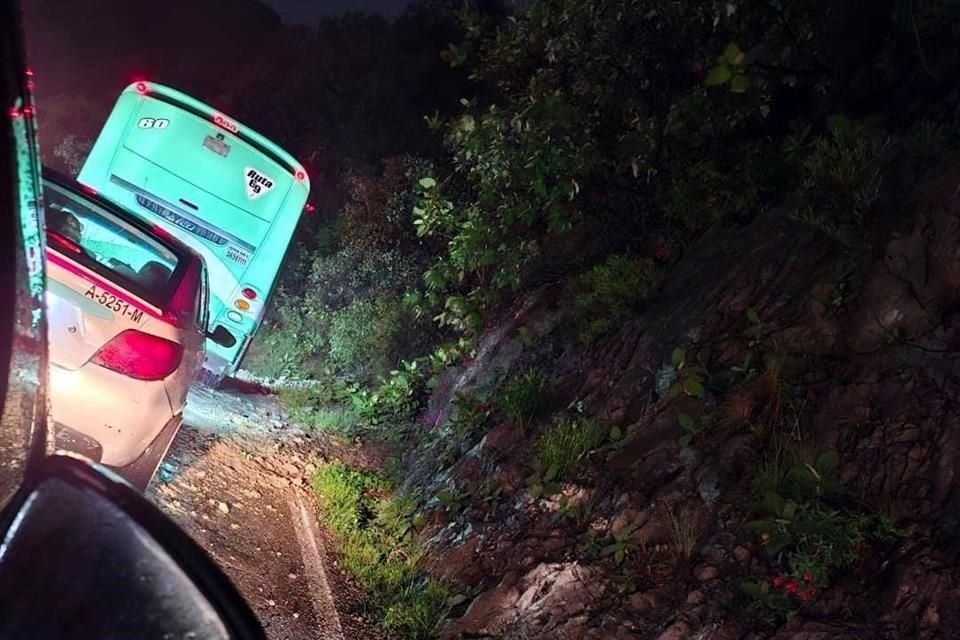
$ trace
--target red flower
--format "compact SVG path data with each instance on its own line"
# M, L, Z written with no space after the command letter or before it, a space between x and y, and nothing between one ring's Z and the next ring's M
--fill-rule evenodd
M791 581L787 582L785 586L785 590L789 593L797 594L799 590L799 586L796 582L791 580Z
M773 586L777 588L781 588L784 584L785 580L782 576L777 576L773 578L772 582Z
M805 572L803 576L803 580L808 583L812 581L813 580L813 576L812 572L808 570L808 571Z

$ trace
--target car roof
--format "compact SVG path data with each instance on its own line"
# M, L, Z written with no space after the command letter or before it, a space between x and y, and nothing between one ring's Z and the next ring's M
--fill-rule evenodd
M76 194L92 202L165 245L175 253L185 262L194 261L204 262L201 255L164 229L151 225L110 200L90 191L83 185L74 179L47 166L42 166L42 180L51 182Z

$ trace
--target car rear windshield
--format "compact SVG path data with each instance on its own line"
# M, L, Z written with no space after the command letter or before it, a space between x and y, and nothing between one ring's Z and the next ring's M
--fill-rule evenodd
M181 259L177 253L164 243L138 227L131 224L81 194L45 180L44 192L48 246L60 254L85 266L109 281L160 308L164 308L171 298L176 287Z

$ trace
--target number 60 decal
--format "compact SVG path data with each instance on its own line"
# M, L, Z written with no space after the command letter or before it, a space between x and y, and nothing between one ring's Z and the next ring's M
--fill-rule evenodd
M152 118L146 117L139 119L137 127L143 129L163 129L167 128L169 124L169 120L161 118Z

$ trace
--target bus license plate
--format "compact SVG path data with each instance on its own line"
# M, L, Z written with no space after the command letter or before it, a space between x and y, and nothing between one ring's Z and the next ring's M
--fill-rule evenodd
M227 157L230 151L230 146L224 142L211 136L207 135L203 142L203 146L224 157Z

